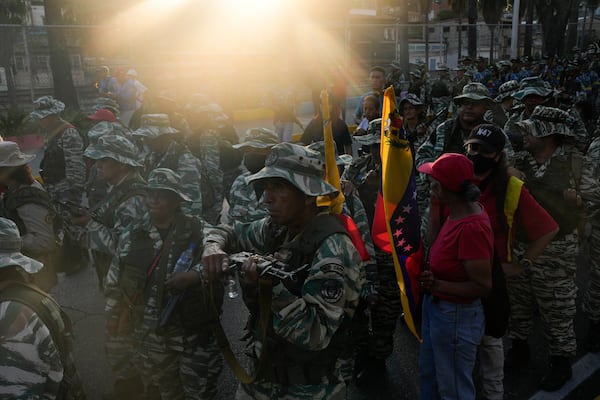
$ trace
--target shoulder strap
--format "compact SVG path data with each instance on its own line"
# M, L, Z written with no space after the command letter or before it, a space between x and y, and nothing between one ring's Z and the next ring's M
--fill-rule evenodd
M60 353L61 360L64 364L70 350L70 346L67 337L71 335L72 331L72 325L69 318L52 297L34 285L23 282L8 280L0 283L0 301L13 301L21 303L32 309L48 328L53 340L57 347Z
M512 228L514 223L514 216L519 203L521 191L524 182L513 176L509 176L504 204L504 214L506 218L508 228L507 249L507 261L511 263L512 257L512 252L513 232Z

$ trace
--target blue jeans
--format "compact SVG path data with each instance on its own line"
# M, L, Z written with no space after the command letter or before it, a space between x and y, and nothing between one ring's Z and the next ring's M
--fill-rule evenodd
M457 304L443 300L437 299L430 295L426 295L423 303L422 334L423 342L421 346L419 363L420 387L420 400L445 399L468 400L476 397L472 375L476 359L477 349L484 333L484 314L480 299L468 304Z

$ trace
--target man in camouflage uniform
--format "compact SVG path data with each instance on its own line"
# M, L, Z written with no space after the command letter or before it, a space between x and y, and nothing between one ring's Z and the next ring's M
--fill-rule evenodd
M218 320L223 296L222 282L204 283L202 266L198 261L203 247L205 223L199 218L182 214L181 203L191 201L184 191L180 176L172 170L159 168L150 173L147 186L148 192L145 202L148 212L148 218L134 224L122 235L116 254L110 266L106 283L106 305L107 331L114 336L121 336L132 330L138 353L134 360L146 386L156 385L163 399L214 399L217 392L217 379L222 367L222 358L209 326Z
M589 350L593 352L600 352L600 217L597 207L593 212L589 221L591 229L589 237L585 239L589 252L588 263L589 261L590 272L588 280L589 285L584 295L582 303L582 308L590 323L590 327L588 332ZM592 174L597 178L600 174L600 137L596 137L592 142L588 150L587 155L593 167Z
M600 188L597 181L592 175L592 167L587 159L572 147L565 145L565 141L573 138L574 134L567 124L569 115L560 109L538 106L534 110L530 118L517 124L523 136L525 151L515 158L515 167L523 172L527 186L533 196L550 214L560 227L559 232L538 258L516 278L507 282L512 306L508 336L514 341L506 357L506 366L513 367L526 364L529 358L527 339L531 332L536 304L540 314L548 342L550 357L550 368L540 382L539 388L550 391L559 390L572 376L569 357L575 355L576 349L574 326L576 292L575 277L578 248L577 215L581 215L587 207L600 205Z
M445 65L440 65L437 69L439 78L432 82L428 97L431 101L431 107L434 115L440 111L449 108L451 101L451 84L449 76L449 68Z
M273 147L263 169L247 179L264 187L264 200L271 216L248 224L234 223L233 227L222 226L208 237L203 259L210 280L219 275L226 256L223 250L236 251L244 249L266 254L276 253L280 260L294 269L306 264L310 269L297 281L287 279L268 282L259 279L255 259L249 258L242 267L244 278L244 298L254 318L253 352L258 359L266 353L267 361L254 363L261 366L257 380L248 384L241 384L236 395L236 399L345 399L346 387L340 370L342 349L348 341L349 324L354 315L364 278L361 274L362 263L359 255L338 219L317 207L316 197L336 194L336 189L324 181L325 165L318 153L290 143L282 143ZM264 312L269 313L267 340L261 344L261 330L267 328L258 322ZM264 301L259 302L257 294L269 289L268 300L261 296Z
M378 382L385 376L386 360L393 352L393 338L397 321L402 312L400 293L391 253L386 252L374 245L371 240L375 255L373 259L376 264L366 263L367 283L372 284L374 291L366 296L370 304L367 313L369 317L368 326L371 331L367 340L358 344L358 355L355 367L355 375L359 386L368 383ZM370 148L370 152L355 160L347 167L342 176L342 183L345 195L349 198L356 192L365 208L369 231L373 224L375 209L381 178L380 142L381 138L381 119L376 119L370 122L367 135L354 138L360 143Z
M132 133L136 136L141 137L145 144L149 147L150 151L145 160L145 173L146 177L153 170L157 168L169 168L181 175L183 190L192 201L183 205L184 213L197 216L203 216L203 203L201 187L202 183L201 178L201 162L193 155L185 144L177 142L174 136L178 131L170 126L169 117L165 114L146 114L141 117L141 127Z
M44 266L39 262L21 254L21 240L16 224L8 219L0 218L0 338L0 397L17 399L86 399L72 358L71 323L54 300L35 286L28 283L31 279L30 275L39 271Z
M235 128L221 107L217 104L208 101L201 96L193 96L186 106L186 115L190 125L190 134L185 136L185 142L192 153L201 161L203 209L203 219L212 224L219 223L224 198L228 196L233 182L240 172L241 155L231 147L239 141Z
M229 198L229 217L230 221L249 222L261 219L268 215L268 211L262 199L262 192L257 192L255 187L246 183L246 178L251 175L256 173L264 167L264 162L272 147L280 142L279 137L272 131L265 128L254 128L248 130L243 143L234 145L234 148L242 150L244 154L243 164L246 169L246 171L237 177L232 186Z
M51 96L44 96L34 101L34 110L30 114L31 118L38 121L45 134L45 144L44 155L40 165L40 173L46 189L63 220L64 224L65 242L72 244L78 242L82 230L69 223L71 216L69 212L73 204L77 205L81 204L86 176L86 168L83 159L84 144L80 134L74 126L60 117L60 113L64 110L65 105ZM69 260L81 259L70 253L62 262L61 267L67 272L73 272L82 266L74 264L67 267L65 263ZM75 245L64 246L67 253L74 252L81 253L82 249Z
M111 188L104 199L102 199L92 213L83 210L81 216L74 218L73 222L85 228L87 248L105 255L98 260L101 263L96 265L99 279L104 280L108 268L108 264L114 255L119 237L135 220L141 218L145 211L143 203L143 188L144 182L136 169L142 166L137 157L137 150L133 143L121 136L108 134L100 138L86 149L84 155L90 159L95 160L99 179L109 184Z

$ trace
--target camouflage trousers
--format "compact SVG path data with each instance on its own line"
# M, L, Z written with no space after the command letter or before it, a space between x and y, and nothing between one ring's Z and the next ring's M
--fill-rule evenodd
M127 380L136 376L140 376L134 364L134 358L136 354L135 344L132 335L120 336L110 336L106 333L105 338L105 352L115 380Z
M595 322L600 320L600 222L593 221L589 242L589 258L588 256L589 270L588 287L583 297L582 308L588 319Z
M270 400L274 399L283 400L311 400L315 399L342 400L346 399L346 385L341 377L340 368L343 361L338 360L333 375L331 382L328 377L323 377L322 384L306 385L295 384L287 385L283 385L261 380L255 382L251 384L240 384L236 393L235 400Z
M159 336L144 329L142 332L136 332L136 336L141 338L136 359L145 386L153 385L159 388L162 399L176 400L180 399L201 400L217 398L217 381L223 365L223 359L220 351L212 334L200 335L184 335L182 331L179 336Z
M507 281L511 310L509 325L509 338L526 340L531 333L534 321L536 306L539 311L545 337L548 343L550 355L563 356L575 355L576 349L576 340L574 330L574 320L576 312L576 296L577 288L574 281L576 270L576 258L578 254L578 246L577 235L573 233L565 236L564 238L552 241L541 256L536 259L532 266L517 277Z
M377 256L377 264L379 279L378 299L375 305L371 309L371 322L373 334L370 339L369 353L373 358L385 360L393 352L393 337L396 327L396 323L402 312L401 298L396 275L391 255L385 254L378 252Z

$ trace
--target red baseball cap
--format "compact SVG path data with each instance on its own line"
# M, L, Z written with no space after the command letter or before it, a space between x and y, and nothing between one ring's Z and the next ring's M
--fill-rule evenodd
M115 116L110 110L106 109L98 109L94 114L90 115L87 116L88 119L96 121L104 121L113 122L117 121Z
M474 171L472 162L463 154L453 153L445 153L439 157L436 161L423 164L417 168L419 172L430 175L436 180L445 188L453 192L460 192L464 181L472 181L474 177Z

